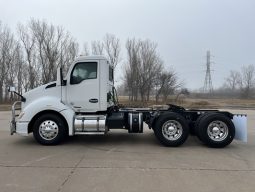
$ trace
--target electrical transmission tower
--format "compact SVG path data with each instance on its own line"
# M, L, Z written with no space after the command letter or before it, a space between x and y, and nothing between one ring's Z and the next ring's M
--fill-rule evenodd
M207 60L206 65L206 72L204 84L203 91L205 93L212 93L213 91L212 81L211 74L211 58L210 51L207 51L207 57L206 55Z

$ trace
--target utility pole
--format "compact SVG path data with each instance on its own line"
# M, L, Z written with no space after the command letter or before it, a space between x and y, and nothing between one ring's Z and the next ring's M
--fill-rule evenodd
M213 91L212 81L211 74L211 58L210 51L207 51L207 57L206 55L207 60L206 65L206 72L204 84L203 91L205 93L212 93Z

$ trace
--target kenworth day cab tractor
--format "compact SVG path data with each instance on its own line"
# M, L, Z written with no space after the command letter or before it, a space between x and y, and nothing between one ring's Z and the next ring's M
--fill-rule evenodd
M144 123L148 124L148 128L153 130L157 139L165 146L178 146L183 144L187 139L191 129L202 142L211 147L224 147L230 144L234 138L244 141L247 141L246 115L235 115L227 111L209 110L199 110L185 109L179 106L169 104L167 109L139 108L120 108L117 102L116 91L113 85L113 67L104 56L81 56L76 59L70 67L65 79L63 78L61 69L58 69L57 76L57 81L46 84L29 91L23 95L19 95L21 100L14 103L12 107L12 119L10 123L10 128L11 134L15 133L26 136L33 132L34 137L40 144L47 145L56 145L63 141L67 136L80 135L102 135L113 129L125 129L130 133L143 133ZM17 94L13 87L9 90Z

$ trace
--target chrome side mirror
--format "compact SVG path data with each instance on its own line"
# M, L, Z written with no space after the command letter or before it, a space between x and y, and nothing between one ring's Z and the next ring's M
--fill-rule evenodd
M8 92L15 92L15 87L11 86L8 87Z
M20 98L21 96L21 101L23 102L27 101L25 100L27 99L20 94L15 91L15 87L11 86L8 87L8 92L14 93L15 94L19 96Z

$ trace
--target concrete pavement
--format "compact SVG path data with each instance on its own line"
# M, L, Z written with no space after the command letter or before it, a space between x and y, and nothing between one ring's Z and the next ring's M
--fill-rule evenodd
M210 191L254 191L255 187L255 111L233 111L240 113L247 113L249 118L248 129L248 143L244 143L235 141L227 147L222 149L216 149L208 148L201 143L196 137L190 136L186 143L182 146L177 148L169 148L161 146L155 138L151 130L145 129L145 134L128 134L125 130L121 131L111 131L107 136L76 136L71 138L62 145L54 146L42 146L36 143L32 136L24 137L16 135L12 136L9 135L9 124L10 112L0 112L0 192L11 191L37 192L41 191L54 192L61 191L65 192L96 191L122 192L135 191L154 191L162 192L171 191L201 191L205 192Z

